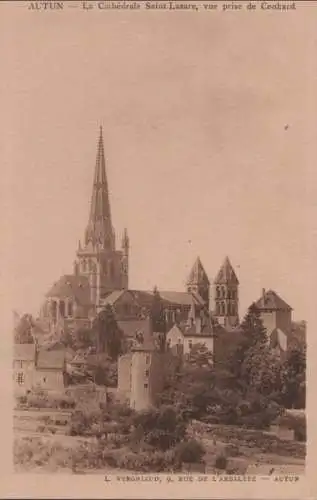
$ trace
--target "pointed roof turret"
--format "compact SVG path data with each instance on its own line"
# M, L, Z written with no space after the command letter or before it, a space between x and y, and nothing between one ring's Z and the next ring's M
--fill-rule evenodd
M129 238L127 229L125 228L123 233L122 240L122 249L128 249L129 247Z
M210 284L209 283L209 279L200 259L198 256L191 270L186 283L188 285L196 285L202 283Z
M215 284L233 284L238 285L239 281L228 257L227 255L214 281Z
M106 175L106 171L103 138L102 127L100 127L100 132L98 144L96 161L93 185L91 201L89 221L87 227L85 235L85 240L86 246L90 241L95 246L100 246L103 248L114 249L114 233L111 220L111 212L110 208L108 184Z

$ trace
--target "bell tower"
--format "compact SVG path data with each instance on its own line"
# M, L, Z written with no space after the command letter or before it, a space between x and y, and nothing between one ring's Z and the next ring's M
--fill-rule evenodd
M238 314L239 299L238 295L239 289L239 281L228 257L226 257L214 281L213 292L213 304L211 304L211 309L213 312L213 316L217 319L219 323L225 327L232 327L238 325L239 321L239 312Z
M122 245L122 250L116 250L116 243L115 232L112 223L109 191L106 170L103 135L102 127L100 127L91 199L89 217L84 236L83 243L79 242L77 253L77 259L74 266L77 274L87 276L91 288L90 299L92 304L98 306L100 301L108 294L115 290L127 288L128 284L128 263L129 241L126 229L125 229Z
M186 283L187 287L187 291L191 293L198 293L204 300L208 307L209 301L209 293L210 283L206 272L201 262L200 257L197 258L192 268Z

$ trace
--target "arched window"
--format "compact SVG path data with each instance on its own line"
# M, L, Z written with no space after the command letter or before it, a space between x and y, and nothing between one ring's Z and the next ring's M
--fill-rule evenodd
M72 302L68 302L68 316L71 317L73 316L73 304Z
M225 298L226 293L225 292L225 288L223 285L221 288L221 294L222 298Z
M220 309L220 315L223 315L221 316L225 315L225 303L223 302L221 302Z
M51 311L52 317L55 321L57 314L57 305L56 301L52 301L51 306Z
M218 301L216 304L216 314L217 316L220 315L220 305Z
M60 301L59 306L59 312L61 317L65 317L65 303L64 301Z
M218 285L216 288L216 297L219 298L220 298L220 288Z
M86 272L86 262L85 258L82 262L82 271L85 272Z

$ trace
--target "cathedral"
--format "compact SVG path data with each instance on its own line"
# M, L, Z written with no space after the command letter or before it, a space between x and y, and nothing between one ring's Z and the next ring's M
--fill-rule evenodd
M40 317L47 330L58 338L65 331L71 332L79 328L89 328L99 311L109 304L114 310L118 324L126 337L132 338L138 330L143 327L153 301L153 291L134 290L129 288L129 239L127 228L123 231L120 249L116 248L116 236L112 222L102 129L100 128L88 221L83 239L79 242L73 267L73 273L61 276L48 292L40 312ZM158 290L162 302L168 331L178 324L181 334L202 339L214 336L216 331L229 332L233 333L238 331L239 321L239 281L230 260L226 257L214 280L210 281L199 257L198 256L189 274L184 291L170 291ZM257 303L263 308L263 317L270 331L279 328L279 332L290 329L291 308L274 293L270 291L269 301L264 297ZM282 318L279 322L275 318Z

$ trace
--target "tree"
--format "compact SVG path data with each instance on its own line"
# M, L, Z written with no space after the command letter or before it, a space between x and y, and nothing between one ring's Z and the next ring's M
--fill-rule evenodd
M152 332L159 334L158 337L159 346L161 351L165 351L166 337L166 323L163 302L161 297L158 291L157 287L154 287L153 294L152 305L151 303L150 313Z
M267 333L260 316L260 313L255 304L252 304L249 309L240 327L241 331L241 340L239 344L230 359L230 369L245 389L249 384L252 377L252 371L256 366L268 345Z
M258 309L254 303L249 307L247 314L241 324L241 328L244 336L245 336L245 342L247 347L258 346L266 346L268 342L267 333L262 321L259 309Z
M24 314L20 319L14 331L14 342L17 344L33 344L34 342L34 338L32 333L33 327L33 320L32 316L28 314Z
M82 349L86 349L90 347L93 347L94 343L94 336L92 330L87 328L79 328L74 332L73 339L73 346L75 350Z
M282 398L283 402L287 408L305 408L306 378L306 353L304 349L300 349L294 348L288 352L285 362L283 366L282 377L283 388L282 393Z
M213 355L211 351L207 348L205 344L199 343L193 345L190 351L190 353L187 360L190 365L195 365L201 367L210 368L213 364Z
M212 361L212 353L202 344L196 344L191 350L187 358L181 366L179 372L168 380L165 390L161 396L161 402L167 404L174 405L185 418L199 418L207 413L209 405L214 401L215 391L215 385L217 376Z
M204 345L194 345L188 357L183 363L178 374L169 380L169 384L161 394L161 403L173 405L185 420L193 418L211 423L238 424L261 428L268 425L279 413L280 407L275 399L276 395L275 391L279 384L279 369L276 375L273 366L279 366L272 353L266 348L261 350L261 357L255 347L251 347L243 360L241 373L245 376L244 371L248 372L249 385L240 386L240 382L232 372L229 366L220 368L212 362L213 355Z
M263 346L256 344L248 349L242 362L240 374L247 390L254 390L263 395L271 398L272 399L280 399L279 397L282 386L281 376L282 378L282 364L280 358L276 356L276 355L269 346Z
M104 309L98 314L93 323L93 331L95 332L97 340L97 352L107 352L112 359L117 359L119 355L122 351L123 339L123 332L119 328L112 308L110 305L106 305L105 309Z

